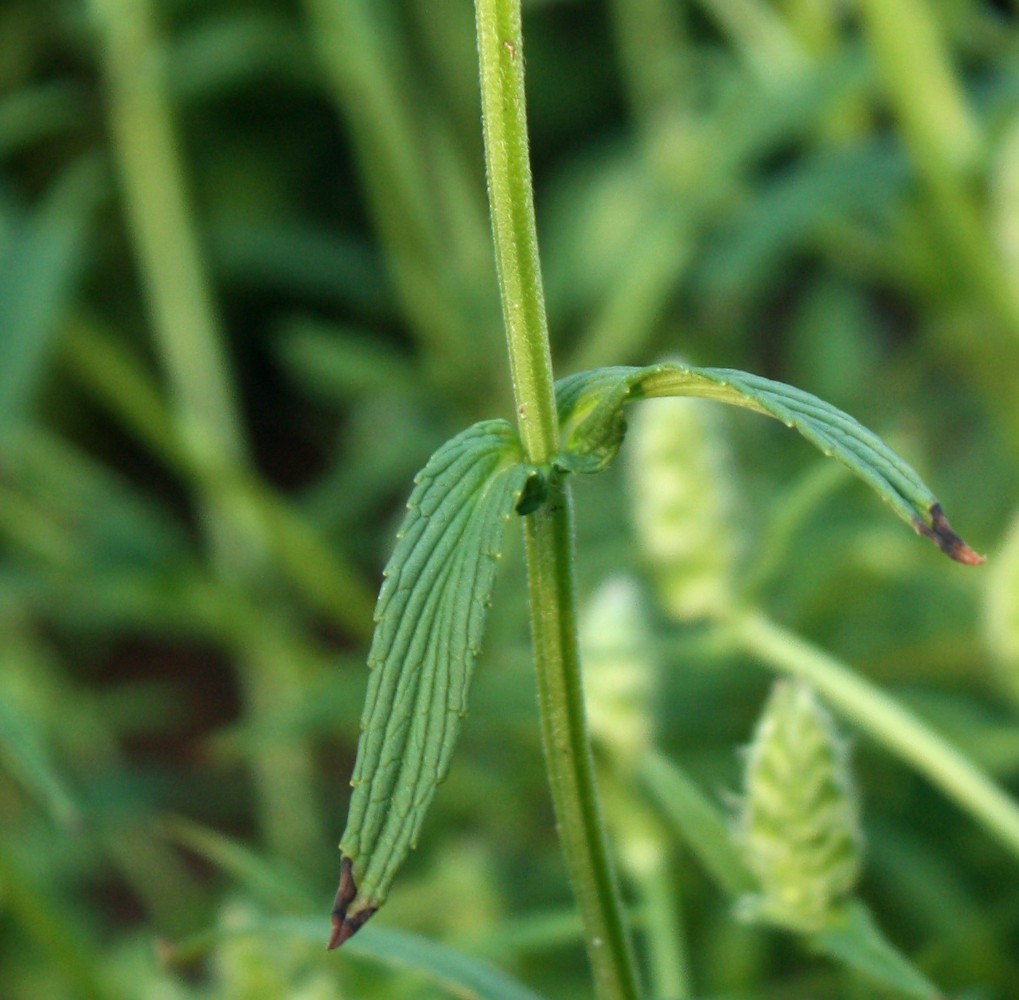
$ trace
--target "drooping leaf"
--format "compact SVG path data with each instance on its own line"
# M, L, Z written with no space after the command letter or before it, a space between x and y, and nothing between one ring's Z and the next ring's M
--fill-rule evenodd
M351 936L383 902L398 867L415 845L427 807L446 772L467 703L470 680L480 644L505 523L515 509L534 470L523 464L515 432L505 420L479 422L441 446L418 476L378 600L375 632L369 655L370 678L353 781L354 788L347 825L340 845L343 856L341 881L333 914L333 948Z
M598 369L570 376L557 383L557 398L562 431L563 450L556 462L569 472L596 473L609 465L619 450L626 428L623 406L632 400L676 396L702 397L754 410L780 420L863 480L904 520L954 560L972 566L984 561L951 529L936 498L911 467L855 419L809 393L763 377L732 369L700 368L668 362L643 368L619 367Z

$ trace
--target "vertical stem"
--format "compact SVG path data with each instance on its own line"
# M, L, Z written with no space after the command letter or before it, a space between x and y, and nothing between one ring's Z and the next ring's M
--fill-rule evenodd
M996 314L1003 328L1014 338L1019 337L1019 298L995 249L971 189L983 155L985 139L951 63L950 54L929 6L918 0L861 0L860 13L893 109L899 119L905 143L929 189L936 220L956 257L958 268L964 272L976 292Z
M574 894L585 925L587 947L598 1000L636 1000L639 996L634 958L606 839L587 732L580 675L573 556L572 500L567 484L553 483L548 504L525 519L525 540L533 640L545 754L561 842ZM476 0L486 161L495 250L521 438L529 461L546 466L558 450L558 424L537 242L527 135L520 0Z
M663 821L649 805L643 794L636 791L640 786L639 761L625 759L620 755L602 775L606 812L622 860L621 867L634 891L638 908L643 917L642 939L647 960L650 995L660 1000L688 1000L693 996L685 933L679 901L677 874L673 860L670 834Z
M489 197L498 274L521 437L529 461L544 465L558 450L558 433L549 342L538 251L527 132L524 80L524 58L519 0L476 0L477 27L480 59L484 138Z
M157 346L174 401L175 431L194 467L192 486L199 495L202 521L216 573L223 586L255 590L267 576L267 549L259 511L236 490L214 485L229 482L249 461L217 312L201 256L164 80L162 55L150 0L92 0L90 9L101 38L111 132L130 229ZM313 760L304 745L292 744L261 752L253 761L264 832L273 849L291 858L303 858L316 836L317 812L312 793ZM255 719L277 712L296 691L293 667L287 660L269 657L253 635L240 664L248 714Z
M202 263L186 190L177 142L164 93L162 55L147 0L93 0L94 17L102 33L110 123L124 199L152 326L173 393L181 433L189 448L209 461L225 461L234 467L243 461L245 450L211 292Z
M399 295L405 303L407 315L435 368L452 373L451 381L463 377L464 365L476 360L468 348L471 333L457 281L462 272L438 222L432 165L428 160L420 111L409 98L410 83L391 23L391 5L374 0L305 0L305 5L326 78L349 123L366 190ZM452 254L452 266L438 267L439 259L449 265Z
M654 996L669 1000L688 1000L692 995L688 958L684 946L683 922L676 896L676 872L668 853L664 835L660 844L661 856L655 861L654 870L632 876L641 900L647 926L645 931L648 953L651 985Z
M579 659L573 568L572 498L566 486L555 487L547 505L525 519L525 537L533 642L545 754L560 839L574 895L585 926L585 939L599 1000L635 1000L640 996L632 947L622 908L618 885L609 852L586 725Z
M980 156L982 142L979 128L954 73L946 47L928 5L919 0L861 0L860 11L891 100L900 119L904 134L922 170L945 169L959 177L971 176Z

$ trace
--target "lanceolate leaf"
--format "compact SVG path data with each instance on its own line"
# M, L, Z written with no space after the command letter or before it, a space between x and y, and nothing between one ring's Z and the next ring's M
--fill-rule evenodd
M341 882L333 912L332 948L349 938L383 902L398 867L416 843L426 809L447 770L461 720L466 713L469 684L480 644L506 520L513 512L534 470L523 463L516 434L504 419L477 423L442 446L419 474L376 607L376 628L369 656L371 672L353 781L354 791L342 844Z
M557 398L562 429L562 453L556 462L569 472L598 472L614 459L625 433L624 404L635 399L674 396L696 396L747 408L773 417L796 429L827 456L837 460L870 486L909 524L957 562L973 565L984 561L952 531L936 498L909 465L902 460L877 437L850 416L810 394L784 384L736 370L693 367L670 362L643 368L620 367L599 369L571 376L557 383Z
M826 954L840 964L859 971L869 979L917 1000L940 1000L943 996L940 990L885 938L867 909L861 903L855 902L848 906L843 917L826 929L806 937L806 941L819 952Z

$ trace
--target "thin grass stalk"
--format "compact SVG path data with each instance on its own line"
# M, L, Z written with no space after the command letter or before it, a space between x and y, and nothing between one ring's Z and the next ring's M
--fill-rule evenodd
M205 469L192 457L174 431L173 416L156 386L140 363L89 320L77 316L70 321L70 335L64 344L64 358L72 377L131 434L179 476L199 485L204 492L221 496L224 507L239 501L258 511L265 544L269 547L277 570L285 574L307 602L361 642L371 638L374 597L339 552L330 550L316 532L277 494L251 471Z
M495 328L495 314L485 315L481 299L491 293L491 264L479 250L486 245L483 209L475 187L463 179L468 175L444 118L427 106L410 74L407 54L396 33L394 11L382 0L305 0L305 6L325 75L337 105L349 125L375 222L386 251L406 316L423 347L432 380L453 394L477 383L478 363L488 356L481 345Z
M214 476L248 467L248 458L220 324L203 263L164 80L162 53L150 0L92 0L91 11L100 35L113 145L131 233L158 350L170 385L177 432L191 458L207 473L195 479L203 525L217 574L227 583L253 587L267 570L257 513L248 505L203 488ZM295 743L258 754L252 762L259 795L261 824L271 848L288 857L304 857L319 824L313 796L313 763L308 747ZM267 658L253 645L239 664L247 711L254 719L279 710L298 688L288 661Z
M622 72L633 114L645 132L651 137L661 127L663 118L681 116L690 100L691 53L686 41L679 4L671 0L613 0L610 6Z
M650 983L653 995L671 1000L687 1000L694 995L691 986L688 958L685 948L682 919L675 889L677 872L669 857L664 857L657 868L636 880L636 887L640 897L641 907L644 916Z
M905 142L929 189L937 220L975 291L984 299L1013 338L1019 338L1019 297L1010 283L1004 265L995 252L971 189L983 151L984 138L979 122L970 107L931 12L920 0L860 0L861 15L891 102L900 122Z

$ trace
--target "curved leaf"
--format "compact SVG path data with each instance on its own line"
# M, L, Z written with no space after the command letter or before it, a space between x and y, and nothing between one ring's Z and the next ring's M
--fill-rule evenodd
M505 420L479 422L441 446L418 476L376 606L376 628L368 659L371 672L353 781L354 790L342 847L341 881L333 912L332 948L349 938L383 902L398 867L416 843L425 812L446 771L467 705L468 690L481 639L506 520L513 512L535 470L523 464L515 432Z
M861 903L851 903L842 917L824 930L807 936L806 940L817 951L825 954L845 967L857 970L870 980L917 1000L940 1000L944 995L914 964L885 938L869 912Z
M956 561L973 566L984 561L950 527L937 500L915 471L870 431L848 415L809 393L784 384L737 370L693 367L674 362L640 368L620 367L599 369L571 376L557 383L557 398L562 429L563 451L556 463L568 471L588 473L601 471L615 458L625 433L624 404L634 399L675 396L701 397L751 409L782 421L872 487L907 523Z

